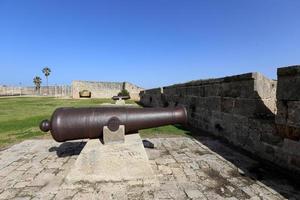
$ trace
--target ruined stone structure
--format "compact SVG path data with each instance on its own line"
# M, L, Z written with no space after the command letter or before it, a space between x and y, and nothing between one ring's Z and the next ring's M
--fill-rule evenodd
M131 99L135 100L139 100L139 94L143 89L133 84L126 82L102 82L82 81L73 81L72 84L73 98L77 99L80 98L79 92L85 90L87 90L91 92L91 98L111 98L119 93L122 89L126 89L130 94Z
M234 76L215 79L193 81L185 83L147 90L140 92L141 103L147 106L170 106L183 105L188 108L189 122L190 126L210 133L226 140L234 145L243 149L260 158L268 163L274 163L278 166L288 169L299 174L300 170L300 92L300 65L278 69L278 81L271 80L258 73L251 73Z

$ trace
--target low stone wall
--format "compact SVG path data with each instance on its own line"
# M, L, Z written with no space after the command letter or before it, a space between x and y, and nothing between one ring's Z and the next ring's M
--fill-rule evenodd
M63 97L72 95L72 89L70 86L66 85L61 85L59 86L52 86L46 87L48 86L42 86L40 89L36 90L35 87L27 87L7 86L0 86L0 96L27 96L25 95L33 96L37 95L58 96L63 96Z
M187 108L190 126L210 133L216 136L223 138L234 145L239 147L263 159L274 163L279 166L289 169L293 171L300 172L300 146L298 141L299 137L288 137L290 134L299 136L299 132L292 132L299 129L300 119L300 106L299 101L300 81L299 68L292 67L292 68L278 70L278 90L276 94L277 85L277 81L271 80L258 73L251 73L234 76L215 79L193 81L181 84L174 85L142 91L140 94L141 102L144 106L161 107L183 105ZM276 106L276 95L278 99Z
M118 94L122 89L126 89L130 94L131 99L135 100L139 100L139 94L142 89L143 91L143 89L137 86L127 82L102 82L82 81L73 81L72 84L73 95L72 95L74 99L80 98L79 92L83 90L87 90L91 92L91 98L111 98L114 96L118 95Z

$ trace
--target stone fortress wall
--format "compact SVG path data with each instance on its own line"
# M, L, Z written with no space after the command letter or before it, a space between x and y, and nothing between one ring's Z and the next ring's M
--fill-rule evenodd
M274 163L279 166L300 174L300 70L300 66L293 66L285 68L278 68L278 81L268 79L259 73L251 73L234 76L215 79L193 81L181 84L177 84L160 88L156 88L143 91L140 93L141 103L146 106L157 107L163 107L180 105L184 105L188 110L189 124L191 127L196 128L222 138L234 145L269 163Z
M46 87L48 86L40 86L42 87L38 90L35 89L35 87L29 87L31 86L26 87L16 86L8 86L0 85L0 96L34 96L38 95L57 96L68 97L72 96L72 89L71 87L67 85L52 86Z
M35 87L28 87L8 86L0 85L0 96L47 96L68 97L72 97L76 99L80 98L79 92L83 90L87 90L91 91L91 98L111 98L119 93L123 88L129 91L131 99L135 100L139 100L139 95L140 91L145 90L137 86L128 82L102 82L80 81L73 81L71 87L70 85L49 86L49 87L45 86L41 86L40 90L36 90Z
M131 99L135 100L139 100L139 94L143 89L133 84L126 82L102 82L82 81L73 81L72 83L72 87L73 95L72 93L73 98L77 99L80 98L79 92L83 90L87 90L91 92L91 98L111 98L114 96L118 95L118 94L122 89L126 89L129 92Z

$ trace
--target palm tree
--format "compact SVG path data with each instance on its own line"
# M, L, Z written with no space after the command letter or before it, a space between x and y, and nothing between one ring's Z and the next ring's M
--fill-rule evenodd
M36 91L40 89L42 81L42 80L39 76L35 76L33 80L33 82L35 85L35 89Z
M49 67L44 67L42 71L44 74L46 78L47 84L47 93L49 94L48 79L49 74L50 76L51 70Z

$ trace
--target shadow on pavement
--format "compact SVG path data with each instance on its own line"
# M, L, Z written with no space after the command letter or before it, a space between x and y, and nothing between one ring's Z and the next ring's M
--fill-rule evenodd
M206 146L211 150L224 158L233 164L239 169L238 172L240 175L254 181L259 181L279 193L283 196L288 199L300 199L300 184L297 178L292 175L285 170L268 162L262 160L258 158L258 157L232 145L227 142L208 133L203 132L198 130L191 130L189 135Z
M53 152L56 151L57 156L60 157L66 157L70 156L79 155L81 151L86 144L86 142L82 141L78 142L65 142L61 144L57 147L56 146L49 148L49 152Z

